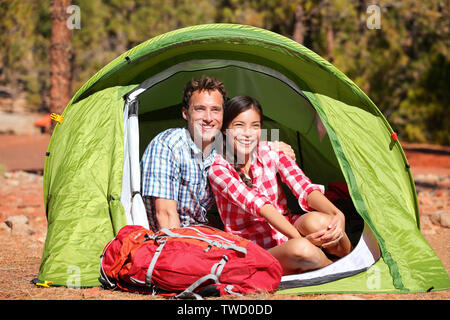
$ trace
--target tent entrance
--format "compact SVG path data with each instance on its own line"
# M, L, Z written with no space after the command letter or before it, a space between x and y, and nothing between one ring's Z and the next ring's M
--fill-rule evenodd
M264 114L263 128L268 130L268 141L272 138L272 129L276 129L276 138L291 145L296 154L298 164L312 181L326 186L331 182L345 182L344 178L328 136L320 136L320 119L310 101L295 83L277 71L264 66L236 60L193 60L179 63L149 78L127 94L124 110L124 164L121 200L125 210L128 224L137 224L149 227L140 191L140 168L139 161L146 147L153 137L163 130L174 127L183 127L185 123L181 116L182 89L190 79L206 75L221 79L224 83L229 96L249 95L259 100L262 106ZM287 288L328 282L364 271L374 263L380 256L377 242L370 229L364 224L364 231L360 230L356 240L357 245L352 253L327 267L313 272L283 278L282 287ZM288 198L288 204L293 212L299 212L299 208L296 199L291 196L291 192L285 186L284 190ZM362 227L362 218L358 216Z

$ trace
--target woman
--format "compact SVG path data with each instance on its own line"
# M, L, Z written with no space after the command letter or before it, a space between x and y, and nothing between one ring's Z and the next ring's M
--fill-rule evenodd
M345 216L323 194L323 186L312 184L293 160L281 152L272 151L268 146L267 142L259 141L262 123L262 109L257 100L247 96L237 96L227 102L225 106L222 130L224 135L224 153L216 155L214 162L209 170L209 180L214 193L218 209L226 231L251 240L265 248L279 260L285 274L304 272L320 268L332 263L324 252L341 258L351 251L351 244L345 232ZM300 215L291 214L286 205L286 198L277 179L278 172L282 181L288 185L297 198L300 205L307 213Z

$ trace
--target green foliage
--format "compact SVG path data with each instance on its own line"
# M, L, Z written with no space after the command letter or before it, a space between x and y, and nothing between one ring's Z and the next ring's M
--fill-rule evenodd
M45 103L41 96L42 91L48 86L48 61L49 40L50 36L49 29L49 15L47 11L40 9L48 6L48 2L44 0L30 1L13 1L0 2L0 85L9 88L13 98L17 98L25 90L28 103L31 108L36 109L40 108Z
M366 11L371 1L330 0L212 0L113 0L109 1L93 0L75 0L71 2L81 9L81 29L75 29L73 34L72 87L73 93L98 70L123 52L152 37L174 29L198 24L219 22L246 24L264 28L292 38L298 21L303 25L303 44L330 61L366 92L384 114L403 140L449 144L449 95L448 90L450 67L449 7L446 1L389 0L376 3L381 11L380 29L369 29L365 24L370 15ZM49 90L50 0L24 1L0 1L0 86L16 94L26 93L28 104L35 109L46 109ZM297 14L299 9L303 13L299 21Z
M203 23L214 23L215 8L211 6L210 1L202 0L197 1L189 0L146 0L126 1L116 0L107 2L99 0L81 0L72 2L80 7L81 15L81 28L74 31L72 43L74 47L73 81L72 86L75 91L91 76L102 67L127 50L146 40L163 33L183 27Z

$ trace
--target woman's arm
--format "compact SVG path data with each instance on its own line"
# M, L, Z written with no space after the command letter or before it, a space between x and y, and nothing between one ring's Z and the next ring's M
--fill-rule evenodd
M344 214L330 201L319 191L315 190L309 194L307 198L307 202L308 206L318 211L332 215L335 215L343 219L344 219Z
M313 240L321 243L324 248L334 245L344 236L345 230L345 219L344 214L329 201L323 194L323 186L311 183L310 179L307 177L294 161L282 153L278 153L277 169L283 182L287 183L290 188L296 196L301 207L306 211L311 211L315 210L332 216L330 222L327 228L307 236L314 239Z
M307 212L312 211L309 205L307 200L310 193L316 190L320 193L324 193L324 189L322 185L313 184L310 180L303 172L299 167L295 161L288 157L284 153L280 152L277 155L271 154L272 161L274 161L277 170L280 175L282 182L286 183L290 189L294 194L298 200L299 205L303 210Z
M280 214L273 205L269 204L265 204L260 211L260 215L266 219L274 228L284 235L290 239L295 238L300 238L302 237L296 228L284 217Z

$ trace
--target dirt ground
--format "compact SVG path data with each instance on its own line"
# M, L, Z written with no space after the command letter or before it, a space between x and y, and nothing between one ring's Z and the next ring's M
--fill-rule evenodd
M49 139L49 135L24 136L0 135L0 196L2 200L0 204L0 280L0 300L129 300L156 299L148 295L134 294L117 291L109 291L99 288L71 289L63 287L41 288L29 282L37 276L46 235L46 218L43 204L42 173L45 155ZM419 144L403 144L416 184L420 208L421 230L425 237L442 261L448 273L450 269L450 229L442 217L450 214L450 147L441 147ZM270 294L246 296L242 299L288 300L450 300L450 290L425 293L391 294L337 294L303 295L299 296ZM20 217L25 220L20 228L9 228L5 221L12 217Z

